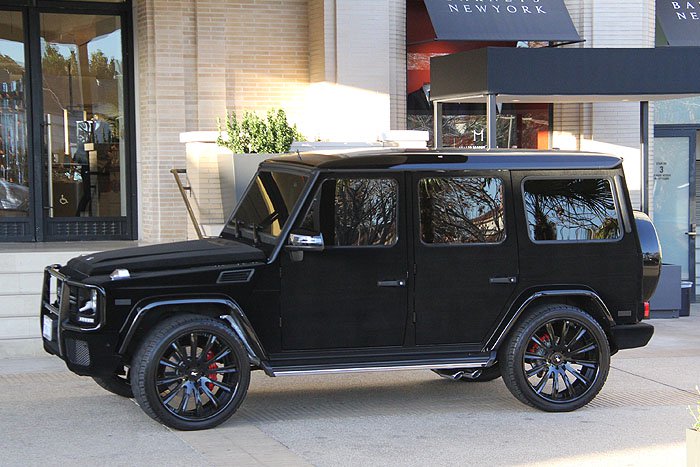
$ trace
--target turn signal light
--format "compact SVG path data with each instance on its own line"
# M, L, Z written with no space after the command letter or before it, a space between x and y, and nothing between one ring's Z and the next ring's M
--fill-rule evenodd
M650 317L650 306L649 302L644 302L644 319L649 319Z

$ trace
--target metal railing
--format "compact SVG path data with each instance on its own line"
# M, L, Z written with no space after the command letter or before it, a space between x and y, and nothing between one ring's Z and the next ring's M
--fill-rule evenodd
M187 175L187 169L182 169L172 168L170 171L173 175L183 200L196 233L199 239L203 239L204 237L201 227L197 219L191 203L187 194L188 191L192 197L192 187L184 185L180 176L182 174Z

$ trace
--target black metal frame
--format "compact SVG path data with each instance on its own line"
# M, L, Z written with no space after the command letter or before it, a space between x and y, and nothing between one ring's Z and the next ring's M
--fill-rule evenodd
M32 212L25 218L0 218L0 222L18 222L28 224L28 234L20 237L0 237L0 241L26 241L111 240L125 240L136 239L138 235L138 209L136 160L134 86L133 26L131 0L127 0L122 3L84 2L45 0L14 1L0 0L0 9L8 11L19 11L23 15L26 73L26 87L28 150L30 162L28 168L28 174L31 180L30 195ZM47 189L47 174L44 165L44 133L42 93L40 35L40 17L41 13L68 13L102 15L117 15L121 18L122 57L124 77L124 87L123 91L125 126L124 142L127 156L124 162L126 166L127 218L67 218L61 221L53 221L45 216L48 196ZM109 222L126 224L123 234L109 235L91 235L51 234L52 227L66 230L95 221L94 230L101 223Z

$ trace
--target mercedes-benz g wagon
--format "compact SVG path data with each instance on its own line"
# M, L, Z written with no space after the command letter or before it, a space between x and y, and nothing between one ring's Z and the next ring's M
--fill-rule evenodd
M645 346L653 334L653 327L643 321L660 272L660 247L653 226L644 214L633 212L620 159L612 156L559 152L394 150L337 155L301 154L271 158L261 166L219 237L98 253L46 267L41 312L44 350L61 357L75 374L92 376L106 390L134 399L149 416L173 428L191 430L214 427L233 415L246 395L252 370L263 370L268 376L405 369L431 369L441 376L468 382L501 378L515 397L524 403L546 411L571 411L591 402L606 381L612 355L621 349Z

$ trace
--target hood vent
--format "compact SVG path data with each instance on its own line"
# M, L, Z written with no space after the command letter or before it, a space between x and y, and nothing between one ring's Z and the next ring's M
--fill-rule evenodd
M246 269L240 270L225 271L220 274L217 283L242 283L249 282L252 278L254 271L253 269Z

